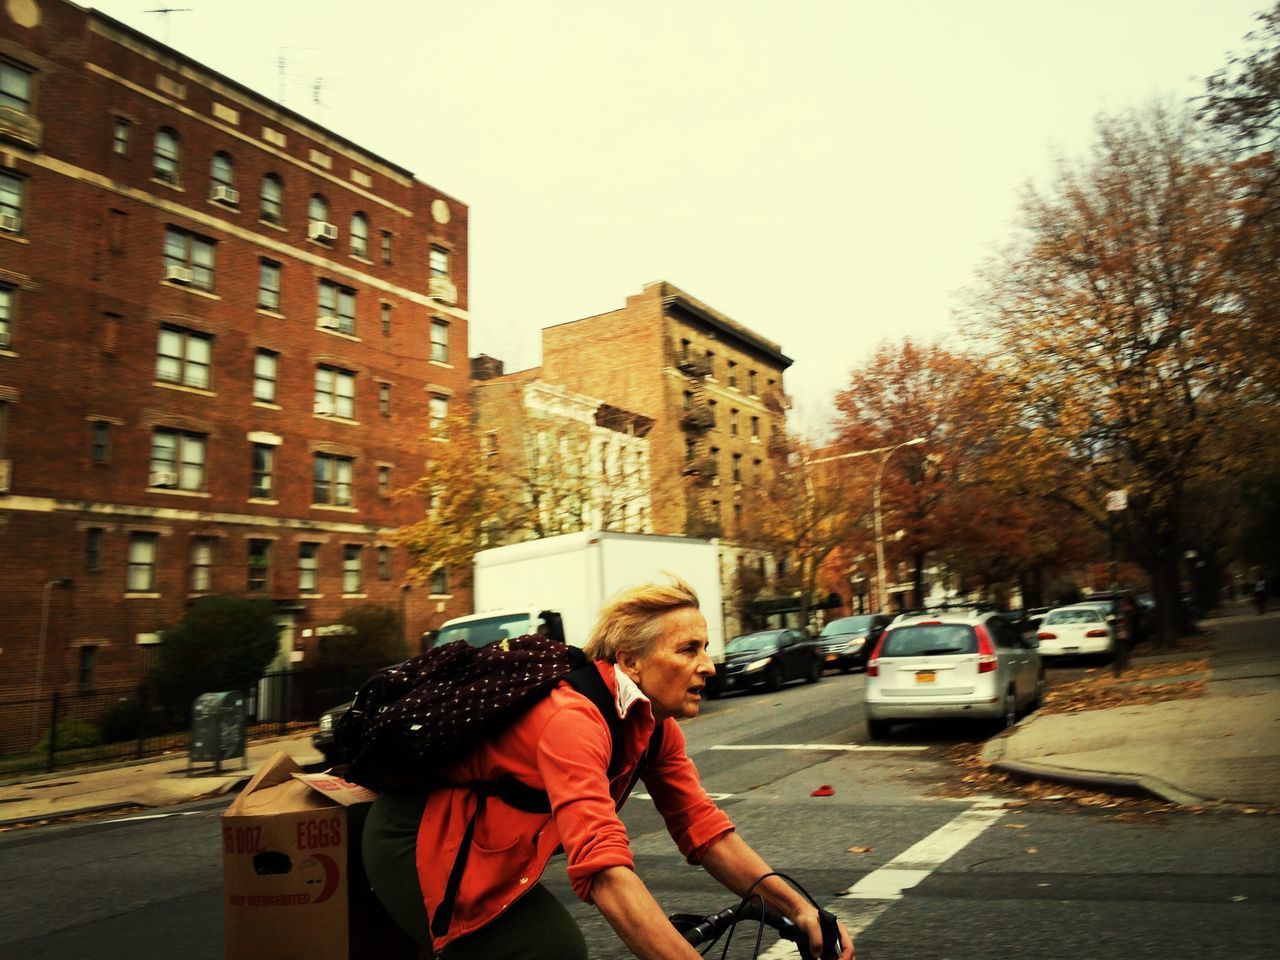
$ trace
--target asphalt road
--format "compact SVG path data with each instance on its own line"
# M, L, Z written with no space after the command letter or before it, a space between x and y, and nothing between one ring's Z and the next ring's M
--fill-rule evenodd
M885 749L861 750L861 675L829 676L816 685L794 685L776 694L735 695L706 705L703 715L684 729L708 790L718 795L741 832L775 868L793 876L855 928L860 958L985 960L992 957L1260 960L1280 955L1280 818L1232 813L1138 814L1050 801L1008 808L1002 799L947 796L942 786L956 780L942 747L983 731L907 727ZM0 834L0 958L103 958L214 960L223 956L218 816L224 801L156 812L153 818L118 818ZM645 795L637 794L625 810L641 875L669 911L706 912L728 905L730 898L700 871L682 863ZM628 957L597 912L574 900L555 860L543 880L578 916L596 960ZM728 956L753 957L754 932L742 931ZM796 953L775 949L761 955L788 958ZM832 796L810 796L826 784Z

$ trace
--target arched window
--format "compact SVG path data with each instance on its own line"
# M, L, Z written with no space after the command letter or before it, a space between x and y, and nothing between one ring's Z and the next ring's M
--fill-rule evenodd
M173 184L177 183L179 178L180 146L177 134L171 128L161 128L156 133L153 152L153 176L157 179Z
M234 189L234 167L230 156L224 152L218 152L213 155L210 168L211 190L212 199L231 204L238 204L238 195Z
M323 222L328 222L328 204L326 198L320 194L313 194L309 200L308 211L308 216L312 223Z
M368 253L368 236L369 226L367 216L361 212L357 212L352 215L350 230L350 251L354 256L366 257Z
M281 179L275 173L268 173L262 178L260 198L260 218L265 222L278 225L282 224L282 205L283 191Z

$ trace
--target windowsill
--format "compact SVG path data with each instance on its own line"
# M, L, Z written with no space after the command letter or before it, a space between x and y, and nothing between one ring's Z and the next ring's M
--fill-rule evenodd
M312 510L323 510L327 511L354 514L359 512L359 509L353 506L346 506L322 504L313 504L310 505Z
M224 212L239 214L241 209L238 204L234 205L223 202L212 198L208 198L207 203Z
M428 596L428 600L449 600L453 599L453 594L441 594L433 593Z
M316 322L315 329L321 332L352 342L358 343L363 342L359 336L339 330L335 330L324 327Z
M161 594L159 593L147 592L126 592L124 595L124 599L161 599Z
M284 233L288 232L287 228L281 224L276 223L271 221L259 218L258 224Z
M150 182L164 186L177 192L184 193L186 192L184 188L179 185L164 179L158 177L152 176Z
M285 315L276 311L260 306L256 307L256 313L259 315L269 317L273 319L282 320L286 319Z
M194 387L157 380L153 382L153 386L185 393L208 397L216 397L217 393L207 389Z
M371 266L375 265L373 261L362 255L354 253L350 253L349 258L367 266Z
M758 444L761 442L759 438L753 436L749 442L753 444Z
M313 417L324 421L356 426L360 425L360 421L331 414L313 413Z
M344 592L341 597L344 599L367 599L367 594L362 592L354 593L348 593Z
M20 357L20 354L10 349L0 349L0 357L9 357L16 358Z
M0 238L13 242L26 245L26 244L30 244L30 240L23 235L6 232L0 232Z
M432 359L428 361L430 365L452 370L454 369L454 365L446 361Z
M322 593L299 593L299 599L310 600L322 599L325 595Z
M202 491L191 491L179 489L163 487L147 487L147 492L167 495L206 499L211 499L212 495L210 492Z
M250 497L247 502L250 504L263 505L278 505L279 503L278 499L268 498L262 498Z
M255 407L263 409L277 410L278 411L283 409L280 405L273 402L254 400L252 404Z
M222 297L218 295L187 283L180 283L175 281L162 279L160 282L162 286L181 290L200 297L216 301L221 301Z

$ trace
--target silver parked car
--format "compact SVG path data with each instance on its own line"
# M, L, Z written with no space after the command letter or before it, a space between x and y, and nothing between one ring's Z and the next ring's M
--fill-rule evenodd
M866 666L865 707L868 732L872 739L887 737L894 722L941 718L967 718L999 721L1002 728L1013 724L1021 713L1037 708L1044 692L1044 672L1036 641L997 613L954 610L900 617L887 628Z

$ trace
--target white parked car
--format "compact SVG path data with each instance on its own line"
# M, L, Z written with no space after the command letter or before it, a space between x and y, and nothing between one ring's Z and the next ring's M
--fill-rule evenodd
M1037 708L1044 693L1044 672L1035 639L1022 634L1015 625L997 613L953 610L936 613L915 614L895 620L882 636L866 667L865 708L869 736L873 739L887 737L894 722L941 718L967 718L999 721L1002 728L1012 725L1022 713Z
M1096 603L1083 603L1052 609L1042 620L1037 633L1041 655L1047 657L1085 655L1101 655L1109 661L1114 654L1115 644L1115 627L1108 617L1108 608Z

